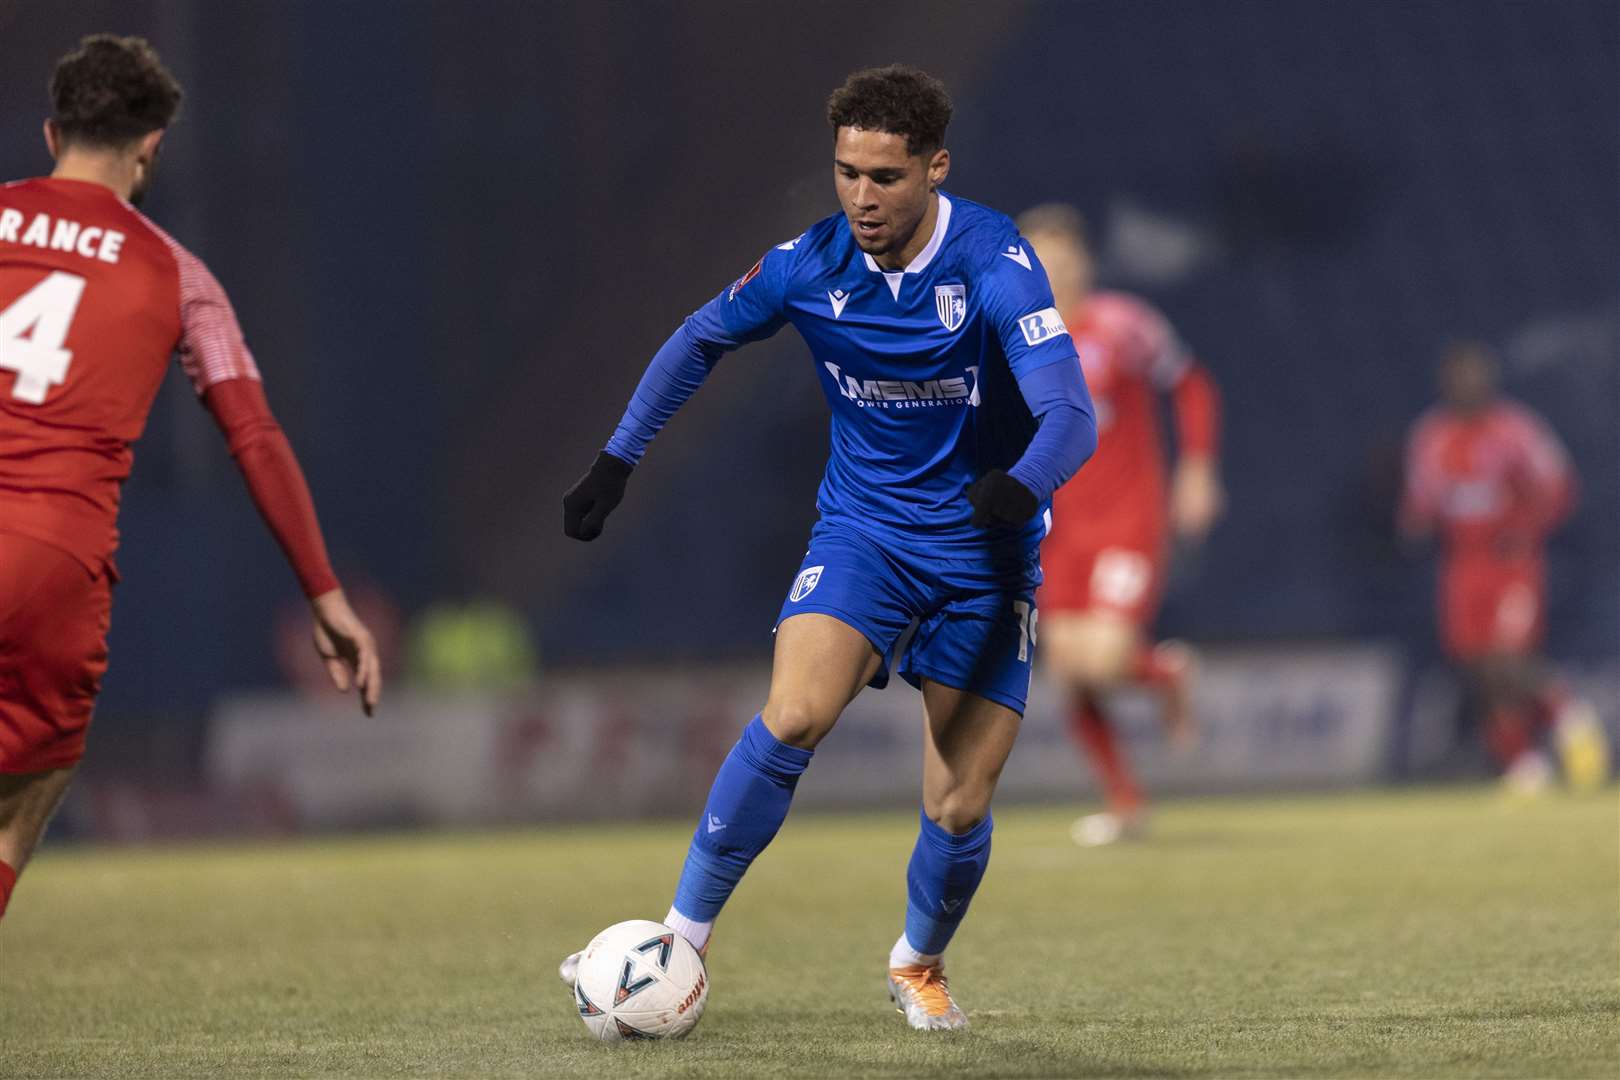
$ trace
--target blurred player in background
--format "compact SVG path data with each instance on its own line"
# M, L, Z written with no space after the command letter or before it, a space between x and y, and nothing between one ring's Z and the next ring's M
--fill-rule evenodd
M312 607L314 642L337 686L355 685L369 713L382 688L372 636L351 610L331 570L304 477L265 400L257 370L224 291L202 263L133 207L150 185L159 145L180 104L182 90L145 41L97 34L59 62L50 83L54 112L45 125L45 140L57 164L51 176L0 186L0 913L79 762L107 658L118 502L138 438L173 353L222 429L256 504L295 570Z
M1170 737L1185 747L1195 738L1189 697L1195 659L1187 646L1174 642L1155 643L1148 634L1165 586L1171 531L1182 544L1200 544L1222 511L1223 501L1218 465L1219 400L1210 374L1189 355L1164 317L1141 299L1121 292L1092 291L1094 269L1082 216L1071 205L1047 204L1027 210L1017 221L1046 266L1058 308L1067 322L1096 407L1100 445L1092 462L1054 495L1052 530L1041 550L1045 582L1039 596L1044 663L1069 693L1069 730L1098 776L1106 801L1106 811L1076 820L1071 834L1078 844L1093 846L1140 833L1145 824L1144 797L1107 709L1110 691L1127 683L1148 688L1159 698ZM1173 473L1167 473L1158 407L1160 394L1169 394L1175 417L1177 456Z
M1537 414L1498 393L1499 366L1490 348L1479 342L1459 341L1446 348L1440 370L1441 401L1416 421L1409 437L1400 530L1409 543L1425 542L1438 531L1442 545L1439 606L1440 633L1447 653L1464 669L1483 715L1487 743L1511 790L1530 793L1545 787L1553 771L1540 745L1542 731L1552 731L1570 784L1579 790L1600 786L1607 773L1608 747L1592 706L1571 695L1538 654L1545 629L1545 542L1572 511L1576 498L1576 479L1562 442Z
M943 141L952 106L942 84L921 71L897 66L854 73L829 101L836 190L843 210L769 250L746 274L692 316L656 355L606 449L564 499L565 532L584 541L596 538L650 439L696 389L724 352L793 324L814 354L816 375L832 412L831 451L807 555L779 614L769 699L722 764L697 827L666 923L704 950L714 921L748 866L778 831L816 746L864 685L884 686L892 668L923 693L925 728L921 827L908 869L905 930L889 954L889 992L912 1028L945 1029L967 1026L944 980L942 955L966 912L990 857L992 793L1018 730L1029 686L1044 510L1052 493L1095 449L1095 422L1080 367L1040 264L1007 216L940 191L951 162ZM751 493L718 476L715 489L745 505ZM573 986L578 954L563 963L563 978ZM909 626L916 628L902 657L896 648Z

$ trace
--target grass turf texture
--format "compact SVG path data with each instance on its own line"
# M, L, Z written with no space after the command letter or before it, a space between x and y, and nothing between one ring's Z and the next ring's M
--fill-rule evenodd
M911 1033L886 1001L881 970L902 918L903 870L916 829L910 814L793 818L742 886L717 931L708 1014L686 1042L606 1046L589 1041L553 971L556 961L611 921L663 914L689 831L676 824L127 851L47 848L30 869L0 930L0 1075L197 1076L575 1075L654 1076L1612 1076L1620 1054L1620 982L1617 953L1620 826L1614 794L1510 807L1478 790L1173 803L1161 809L1151 843L1086 852L1069 845L1067 811L1009 809L998 815L992 867L950 958L953 983L975 1026L964 1034Z

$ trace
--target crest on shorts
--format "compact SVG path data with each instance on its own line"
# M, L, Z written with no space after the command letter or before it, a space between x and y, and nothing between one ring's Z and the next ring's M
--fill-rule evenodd
M966 304L964 284L948 284L935 286L936 309L941 322L947 331L955 332L965 320Z
M799 574L790 593L790 601L797 602L808 596L817 586L824 570L824 566L807 567Z

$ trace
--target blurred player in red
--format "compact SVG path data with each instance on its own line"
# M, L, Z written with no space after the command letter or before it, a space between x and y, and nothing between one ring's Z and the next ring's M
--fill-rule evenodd
M1498 394L1498 365L1487 345L1459 341L1446 349L1440 371L1441 402L1418 419L1410 433L1400 529L1409 542L1423 542L1438 531L1443 545L1439 603L1440 634L1448 654L1465 669L1484 712L1487 743L1511 789L1530 792L1546 785L1552 770L1538 744L1541 729L1554 731L1571 785L1583 789L1601 785L1607 770L1607 748L1593 708L1568 693L1538 655L1545 628L1545 541L1575 506L1576 480L1564 447L1544 421L1525 406Z
M1042 545L1043 586L1038 596L1042 656L1070 694L1070 732L1095 769L1106 799L1106 811L1078 819L1071 834L1078 844L1098 845L1140 832L1144 824L1144 797L1106 709L1108 691L1127 683L1147 687L1160 698L1171 737L1185 747L1193 738L1189 693L1195 659L1185 644L1153 642L1148 633L1163 594L1171 530L1184 543L1200 543L1221 513L1224 498L1218 468L1219 400L1211 376L1187 353L1162 315L1141 299L1120 292L1092 291L1093 267L1082 216L1070 205L1049 204L1029 209L1017 223L1047 269L1058 308L1069 326L1097 411L1099 447L1091 461L1054 495L1052 529ZM1173 473L1167 470L1158 407L1159 394L1169 394L1175 417L1177 456Z
M0 185L0 913L80 760L107 656L118 503L137 439L173 353L223 431L255 503L286 554L312 606L315 644L339 688L356 687L369 713L382 689L373 637L351 609L331 570L304 477L265 400L256 367L223 289L199 260L133 208L149 185L160 142L180 103L180 87L143 40L96 35L58 63L52 78L53 117L45 123L45 139L57 166L50 177Z

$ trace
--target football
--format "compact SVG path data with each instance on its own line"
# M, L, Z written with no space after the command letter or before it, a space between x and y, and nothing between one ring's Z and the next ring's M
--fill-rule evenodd
M707 974L702 958L687 940L666 925L648 920L630 920L610 926L594 937L581 956L575 987L575 1000L581 1018L594 1037L607 1042L642 1039L680 1038L690 1033L702 1016L708 992Z

